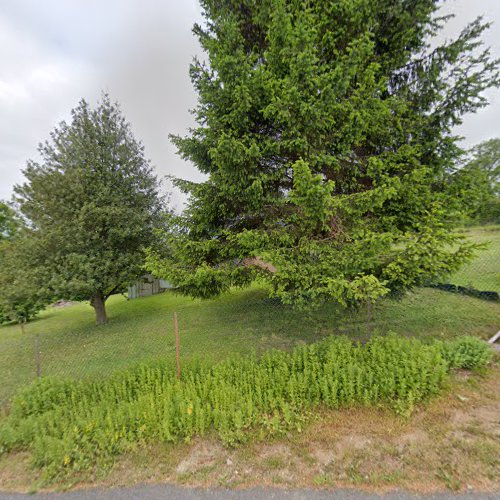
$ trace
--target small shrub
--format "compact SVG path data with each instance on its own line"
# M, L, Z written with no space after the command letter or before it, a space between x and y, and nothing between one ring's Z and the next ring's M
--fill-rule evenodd
M463 336L453 341L447 342L442 344L442 355L447 362L450 369L479 369L483 368L488 364L492 357L492 349L487 343L477 338L469 336Z
M319 404L334 408L354 405L377 406L384 405L405 416L409 415L418 403L438 393L449 369L453 367L473 368L485 365L489 356L484 344L473 339L463 338L450 343L425 343L390 335L375 338L363 345L353 343L345 337L333 337L318 343L298 347L291 353L271 351L258 358L254 355L225 361L210 367L201 365L184 370L182 381L177 380L173 371L165 364L141 365L133 369L118 373L106 380L91 382L65 381L43 378L17 394L13 401L10 416L0 429L0 453L15 449L30 449L34 466L43 469L46 478L52 479L70 472L88 469L96 464L104 465L112 461L115 456L142 443L188 441L193 437L215 430L229 446L246 440L248 428L260 428L263 433L279 434L303 427L305 417L310 409Z

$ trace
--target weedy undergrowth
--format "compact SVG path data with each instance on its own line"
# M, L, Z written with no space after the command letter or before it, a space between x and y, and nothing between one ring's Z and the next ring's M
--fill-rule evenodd
M410 414L416 404L438 393L449 370L453 368L481 368L488 363L492 352L486 344L468 336L451 342L422 343L418 340L389 335L374 338L364 345L352 343L347 337L332 337L317 343L298 347L291 352L270 351L258 358L254 355L227 360L212 366L199 365L184 372L180 382L166 364L144 364L100 381L73 381L43 378L18 393L13 400L9 417L0 429L0 452L7 453L12 450L30 449L34 466L43 470L44 477L49 480L99 465L109 464L115 456L133 447L152 442L176 442L214 431L230 446L246 440L246 429L259 427L272 434L301 429L307 411L320 404L333 408L356 405L387 406L404 415Z

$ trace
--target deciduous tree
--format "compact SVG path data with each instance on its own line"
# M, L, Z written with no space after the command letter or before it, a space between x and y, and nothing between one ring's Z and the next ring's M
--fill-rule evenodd
M454 173L453 179L458 198L463 198L464 206L468 208L467 214L475 223L495 222L500 223L500 138L495 138L483 142L472 148L463 166Z
M17 322L24 330L24 324L33 319L46 304L40 295L29 274L28 269L30 262L23 237L25 230L22 220L11 206L4 202L0 202L0 323L11 322Z
M17 231L20 223L16 216L15 212L7 203L0 201L0 242L11 239Z
M30 272L29 252L26 252L28 242L24 241L21 235L17 235L16 238L0 242L0 323L14 322L19 324L23 331L25 324L33 319L48 303L47 297L40 293L40 290Z
M143 145L135 139L117 104L112 103L106 94L94 110L83 99L74 110L70 123L63 122L52 132L50 140L39 146L41 162L30 161L24 172L27 182L15 188L16 200L23 215L28 220L31 257L31 271L38 285L51 297L75 300L89 300L95 310L97 325L107 322L105 303L110 295L117 292L140 275L144 259L144 248L152 244L154 227L162 205L157 179L150 164L145 158Z

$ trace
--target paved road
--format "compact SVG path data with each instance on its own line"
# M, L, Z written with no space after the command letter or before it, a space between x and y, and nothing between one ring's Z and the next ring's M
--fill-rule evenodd
M428 500L500 500L500 493L480 493L472 492L459 494L447 493L428 495L419 495L402 492L395 492L383 495L371 494L353 490L295 490L261 489L235 490L213 489L209 490L184 488L167 485L149 485L131 488L100 490L84 490L55 494L34 494L28 495L18 494L0 493L0 500L19 500L23 499L44 500L58 499L63 500L179 500L266 500L270 499L277 500L413 500L421 498Z

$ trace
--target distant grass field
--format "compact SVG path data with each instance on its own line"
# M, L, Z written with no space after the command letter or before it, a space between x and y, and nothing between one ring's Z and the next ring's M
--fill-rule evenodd
M478 243L487 243L487 248L478 252L478 256L469 264L465 266L448 281L451 283L464 286L471 286L482 291L495 291L500 293L500 226L487 226L483 227L466 229L465 233L473 240Z
M94 312L88 304L78 304L62 309L47 308L36 321L27 324L25 335L14 325L0 327L0 405L7 402L17 388L33 380L36 376L35 339L39 334L41 346L41 375L55 375L67 377L101 377L143 361L167 359L174 365L175 347L172 319L174 310L179 314L182 364L186 365L198 359L214 362L234 354L245 354L252 350L259 352L272 348L289 349L301 342L311 342L332 334L346 333L353 338L363 340L376 331L383 332L394 331L403 335L450 338L464 333L488 338L500 328L500 304L432 289L422 289L408 295L401 301L385 301L377 306L370 324L365 309L346 315L330 304L314 312L299 312L267 300L264 290L255 287L244 290L236 290L217 299L204 301L194 300L168 292L161 295L127 301L123 296L113 296L108 302L109 325L94 327ZM500 232L475 229L470 232L475 241L493 240L493 246L453 278L457 284L470 284L480 289L492 289L496 275L500 274L500 259L493 258L500 253Z

